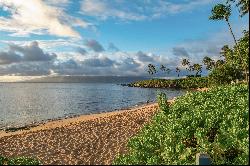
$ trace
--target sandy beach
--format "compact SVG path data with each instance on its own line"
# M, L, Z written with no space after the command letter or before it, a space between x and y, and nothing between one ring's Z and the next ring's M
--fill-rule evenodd
M111 164L113 160L118 154L122 154L127 152L126 144L130 138L139 132L143 125L149 122L158 109L158 103L153 103L125 110L106 113L87 115L83 115L78 117L54 121L34 127L28 130L23 130L11 132L0 131L0 155L8 157L21 156L36 157L44 164Z

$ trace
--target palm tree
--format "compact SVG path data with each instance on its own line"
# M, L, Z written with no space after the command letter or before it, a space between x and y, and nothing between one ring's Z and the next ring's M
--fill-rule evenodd
M249 0L238 0L237 4L235 5L238 7L239 7L240 16L242 17L246 14L249 13ZM233 2L234 4L235 0L227 0L227 3L232 2Z
M190 65L190 63L188 59L184 59L183 58L182 63L183 66Z
M194 64L192 67L193 71L196 71L196 74L194 75L198 76L198 74L202 72L202 66L199 64Z
M203 58L203 63L206 67L207 70L212 70L214 68L215 64L214 60L213 60L209 57L207 56Z
M229 21L229 17L231 16L231 6L229 5L225 6L227 5L222 4L218 4L214 6L212 10L212 16L209 17L209 19L214 20L225 20L227 23L229 27L230 33L232 34L235 44L236 46L237 44L237 42L234 34L232 30L231 25Z
M184 66L185 67L186 65L186 70L190 72L193 70L189 60L187 59L183 59L182 62L182 66Z
M163 65L161 65L160 68L160 70L165 71L166 69L167 68Z
M231 59L233 58L231 58L233 54L233 50L229 48L229 46L228 45L224 45L222 48L220 53L222 57L224 57L226 62L227 62Z
M166 70L167 74L170 74L171 70L172 69L167 68Z
M242 60L240 65L244 70L245 79L248 84L249 80L248 76L249 70L249 31L244 30L244 32L243 30L244 35L238 42L238 47L241 54Z
M176 69L176 73L178 74L178 78L179 76L180 70L177 66Z
M171 70L172 69L167 68L163 65L161 65L160 68L160 70L167 73L168 74L170 74Z
M190 71L192 70L190 65L190 61L187 59L183 59L182 62L182 66L185 66L183 67L188 66L188 68L185 68Z
M149 64L148 67L148 73L152 75L156 73L157 72L155 66L151 64Z

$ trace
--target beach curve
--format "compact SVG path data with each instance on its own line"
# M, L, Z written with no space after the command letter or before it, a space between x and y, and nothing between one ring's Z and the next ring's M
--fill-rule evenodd
M77 117L49 122L27 130L23 130L12 132L8 132L0 131L0 154L7 157L21 156L34 157L39 159L44 164L111 164L114 159L117 155L126 153L128 150L126 146L129 139L130 138L139 132L142 127L151 120L152 116L158 111L158 103L153 103L129 109L105 113L88 115L84 115ZM173 100L167 102L173 103Z

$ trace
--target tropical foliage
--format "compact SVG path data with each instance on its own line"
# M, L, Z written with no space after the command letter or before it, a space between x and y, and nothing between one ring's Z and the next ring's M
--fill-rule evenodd
M183 59L181 63L182 65L182 66L186 67L186 70L190 72L193 71L197 72L196 73L195 76L196 76L200 75L198 74L202 72L202 65L196 63L196 64L191 65L190 60L188 59Z
M214 64L214 60L210 60L210 59L206 57L203 59L203 63L207 66L207 68L211 69L211 72L209 76L211 82L218 84L223 83L229 83L237 79L241 80L244 79L248 82L249 62L249 33L248 31L244 31L244 36L240 39L238 41L238 45L231 49L228 45L226 45L222 48L221 55L225 60L219 60L215 63ZM241 57L239 59L238 52L240 52Z
M203 58L203 63L206 67L206 69L210 71L214 68L216 63L215 62L214 60L207 56Z
M195 164L195 154L199 152L206 152L212 157L212 164L248 165L249 161L249 106L248 102L249 98L248 93L248 87L245 85L239 85L235 86L224 86L209 90L208 92L194 92L178 98L173 105L169 106L167 105L165 95L160 95L159 104L161 110L153 119L151 123L145 126L140 133L129 141L128 146L130 150L128 154L122 155L115 160L114 164L123 165L134 164L145 165L149 164L160 165L174 165Z
M209 74L209 81L210 85L219 85L228 84L232 82L233 82L238 79L243 79L242 72L233 66L228 64L224 64L217 67Z
M195 75L196 76L198 76L200 72L201 74L202 70L202 66L199 64L193 64L192 69L192 70L196 72Z
M211 157L213 165L249 165L249 159L249 87L244 82L239 84L227 85L233 81L245 79L248 83L249 61L249 31L243 31L243 37L238 40L235 37L230 23L231 9L231 5L235 2L240 12L240 16L243 16L249 12L249 0L228 0L226 4L218 4L213 7L212 11L211 20L225 20L235 43L233 47L226 45L221 49L221 55L222 59L215 60L207 56L203 58L203 63L209 72L208 77L197 77L202 70L202 66L198 64L191 65L190 59L183 59L181 63L185 67L188 72L196 71L195 77L188 77L184 79L169 80L157 79L137 82L129 85L131 86L146 87L155 87L164 88L168 87L181 88L192 88L213 86L206 92L197 92L189 93L184 96L178 97L174 104L170 106L166 101L166 94L160 94L158 101L160 112L156 114L151 123L145 126L139 134L131 139L128 144L129 149L129 153L118 157L113 164L129 165L134 164L145 165L149 164L160 165L172 165L195 164L195 154L201 152L208 153Z
M186 67L186 70L191 71L191 67L190 62L188 59L183 59L181 63L182 63L182 66Z
M180 88L184 89L195 88L200 88L207 87L209 86L208 77L192 77L188 78L184 78L172 80L162 79L155 79L139 81L132 83L128 84L129 87L135 87L152 88L175 88L179 89Z

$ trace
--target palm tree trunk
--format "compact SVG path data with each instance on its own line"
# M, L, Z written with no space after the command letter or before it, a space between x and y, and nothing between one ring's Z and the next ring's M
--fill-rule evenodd
M237 42L235 36L233 32L230 24L228 20L226 20L227 23L229 27L230 32L232 35L236 46L237 48Z
M248 72L247 68L245 68L245 79L247 80L244 80L248 83L247 84L249 83Z
M232 34L235 44L236 49L238 53L238 55L240 59L240 61L242 61L241 54L240 56L240 51L237 44L236 38L232 30L232 28L229 22L229 20L226 20L227 23L229 27L230 33Z

